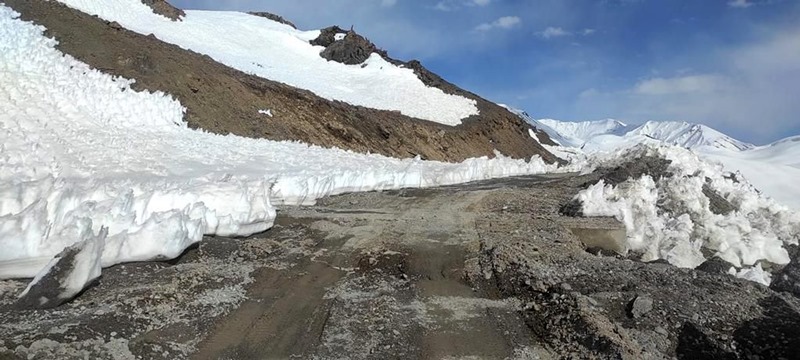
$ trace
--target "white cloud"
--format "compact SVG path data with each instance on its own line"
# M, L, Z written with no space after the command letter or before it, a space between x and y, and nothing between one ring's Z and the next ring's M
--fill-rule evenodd
M723 77L715 75L691 75L687 76L668 78L653 78L641 81L635 86L633 91L637 94L650 95L687 94L694 93L710 93L725 88L726 81Z
M394 6L397 2L397 0L381 0L381 6L386 7L390 7Z
M572 33L563 29L560 27L547 27L546 29L538 33L537 34L543 38L548 39L572 35Z
M754 4L748 1L750 0L732 0L727 3L728 6L736 8L747 8L753 5Z
M582 35L587 36L595 33L596 31L596 29L587 28L582 31Z
M517 26L521 23L521 19L516 16L505 16L500 18L490 23L483 23L475 27L475 31L488 31L496 28L505 29L510 29Z
M444 11L452 11L460 9L463 7L484 7L490 5L494 0L439 0L433 8L437 10Z
M634 122L648 120L678 120L703 123L745 140L760 143L770 142L800 132L800 103L796 100L800 91L800 26L780 29L756 42L728 49L717 49L714 56L707 59L715 69L713 73L687 73L686 68L674 71L675 76L660 76L639 81L626 90L608 91L587 90L580 94L572 107L629 119Z
M450 2L446 1L439 1L434 7L434 9L441 11L451 11L455 9L455 8Z

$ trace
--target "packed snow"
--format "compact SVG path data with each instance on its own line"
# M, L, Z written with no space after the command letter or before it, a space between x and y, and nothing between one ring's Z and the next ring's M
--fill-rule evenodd
M408 116L449 125L459 125L462 119L479 113L475 100L445 93L438 89L424 85L411 69L394 66L375 53L361 65L348 65L326 60L318 55L324 48L308 43L319 35L319 31L299 31L287 25L261 17L235 12L205 11L186 10L182 21L173 21L156 14L139 0L57 0L71 7L109 21L115 21L130 30L146 35L153 34L159 39L208 56L221 63L250 74L308 90L324 98L377 109L398 111Z
M0 278L37 276L65 247L84 242L87 255L96 250L99 255L76 267L75 283L91 279L97 262L104 268L121 262L174 258L205 235L244 236L269 229L276 215L275 204L312 204L318 197L345 192L432 186L549 171L555 168L535 157L528 162L503 157L470 159L454 164L408 159L396 159L288 142L278 142L212 134L187 128L182 119L185 108L167 94L133 91L130 80L106 75L55 49L56 41L43 36L44 28L19 20L17 13L0 4L0 249ZM94 4L106 4L109 11L127 10L136 19L137 6L116 1L90 2ZM189 14L184 23L204 18ZM241 23L228 19L220 24L231 26Z
M589 159L593 167L613 167L628 161L637 161L645 156L654 156L672 161L667 171L671 174L656 181L649 176L628 180L615 186L608 185L601 181L580 192L575 198L583 203L582 212L588 216L613 216L624 223L627 230L628 250L639 255L644 262L663 258L675 266L693 268L705 261L707 251L738 267L751 267L765 261L774 264L786 264L790 260L784 245L797 244L800 233L800 215L772 199L760 196L748 182L727 176L721 166L704 160L690 150L662 144L657 146L641 145L611 153L596 154ZM725 215L716 214L711 211L709 198L703 192L704 186L709 186L737 209Z

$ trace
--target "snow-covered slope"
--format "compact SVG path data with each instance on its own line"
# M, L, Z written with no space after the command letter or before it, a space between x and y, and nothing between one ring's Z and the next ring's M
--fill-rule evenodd
M745 143L732 138L705 125L682 122L665 121L661 122L649 121L629 131L624 135L641 135L665 142L669 144L691 149L708 146L716 148L732 150L745 150L755 147L751 144Z
M310 203L322 196L350 191L430 186L497 177L541 172L552 169L535 156L529 163L500 156L495 159L477 158L454 164L407 159L403 160L284 142L278 142L217 135L190 129L182 120L184 108L167 94L133 91L130 80L108 76L54 49L56 42L43 36L45 28L21 21L12 10L0 4L0 249L0 277L32 277L63 249L72 244L84 242L89 254L102 253L97 265L108 266L121 262L175 257L205 234L246 235L269 229L276 214L273 205L280 202L297 204ZM114 10L118 1L96 2ZM92 265L81 268L93 272Z
M778 141L769 145L757 147L746 151L734 151L711 148L699 148L700 153L705 157L722 163L729 170L739 172L743 175L761 191L787 205L796 209L800 209L800 187L797 183L800 178L800 136L795 136Z
M422 83L412 70L393 65L375 53L361 65L348 65L326 60L318 55L323 48L308 43L319 35L320 31L299 31L287 25L261 17L235 12L203 11L186 11L182 21L173 21L156 14L139 0L58 0L70 7L120 24L126 28L145 35L152 34L161 40L211 57L218 62L248 73L310 91L324 98L377 109L399 111L405 115L448 125L458 125L467 116L479 114L474 100L446 93Z

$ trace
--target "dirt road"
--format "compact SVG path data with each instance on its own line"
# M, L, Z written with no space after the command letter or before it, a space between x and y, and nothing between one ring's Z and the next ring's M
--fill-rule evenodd
M351 194L322 199L315 207L282 207L275 228L247 239L209 238L174 262L126 264L106 269L98 284L73 301L53 310L25 311L12 310L13 296L24 288L25 281L0 281L0 358L108 358L283 359L290 358L407 359L691 358L763 355L774 358L798 353L800 314L797 298L724 274L680 269L661 263L642 263L615 253L625 230L613 219L570 218L558 211L593 175L584 176L511 178L443 188Z

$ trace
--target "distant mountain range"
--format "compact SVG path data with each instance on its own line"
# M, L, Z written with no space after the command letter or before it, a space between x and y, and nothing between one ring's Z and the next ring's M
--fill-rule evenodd
M620 121L612 119L578 122L568 122L550 119L533 119L523 112L518 114L525 120L547 132L552 138L563 146L576 147L582 147L586 144L597 140L600 135L614 135L629 140L636 137L644 137L687 148L693 149L708 147L738 151L753 149L755 145L737 140L705 125L685 122L669 121L649 121L640 125L628 125ZM601 141L609 141L609 136L603 136Z

